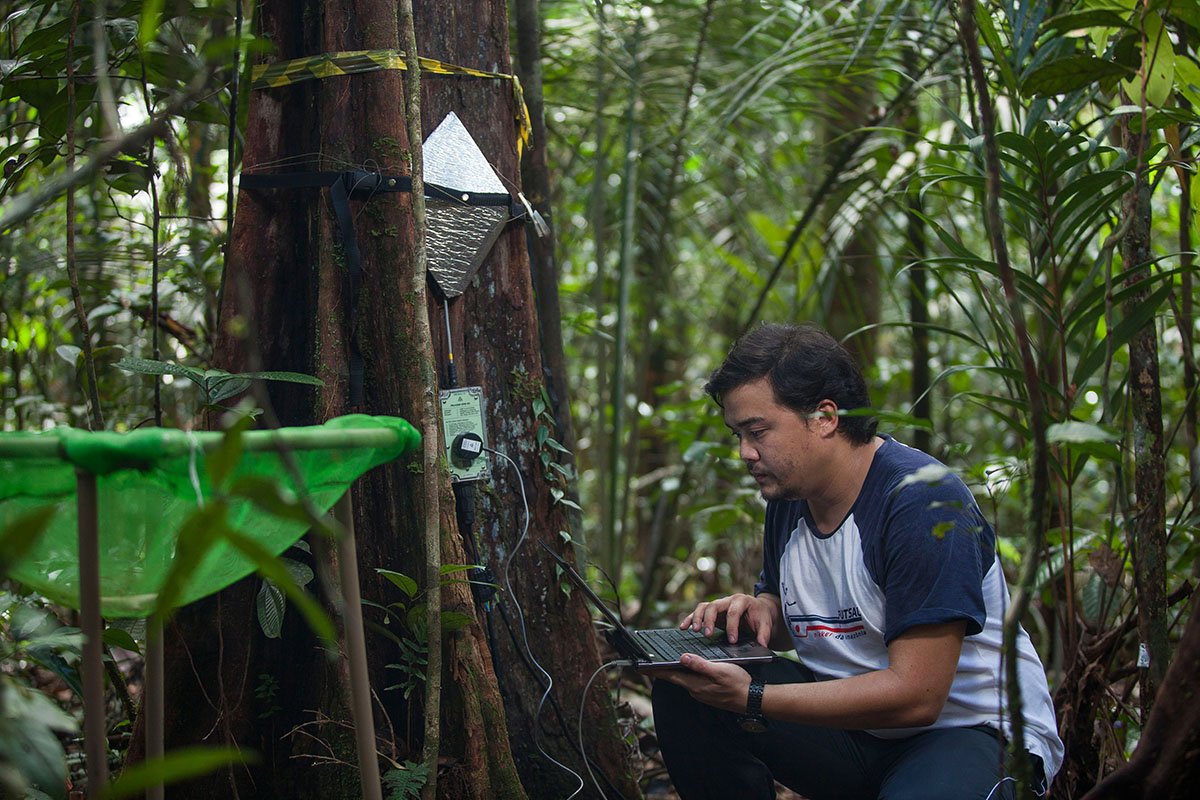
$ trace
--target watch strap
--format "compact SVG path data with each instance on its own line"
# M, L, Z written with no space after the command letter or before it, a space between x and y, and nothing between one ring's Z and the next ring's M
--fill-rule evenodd
M748 694L746 712L746 716L762 718L762 702L764 694L765 686L761 677L757 676L753 676L748 689Z

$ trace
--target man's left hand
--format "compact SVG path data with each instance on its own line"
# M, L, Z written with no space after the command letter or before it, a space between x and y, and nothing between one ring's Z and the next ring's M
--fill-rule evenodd
M686 689L696 700L715 707L737 713L745 713L747 706L748 690L751 679L749 674L742 668L733 664L711 662L692 654L686 654L681 657L682 668L656 673L655 677L672 682Z

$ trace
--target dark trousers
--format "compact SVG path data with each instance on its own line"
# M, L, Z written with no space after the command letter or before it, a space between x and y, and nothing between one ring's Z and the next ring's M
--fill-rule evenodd
M682 800L775 798L774 780L813 800L1012 800L1012 780L1003 778L1003 743L995 732L982 727L939 729L901 739L882 739L862 731L849 731L769 720L766 733L745 733L737 723L738 715L699 703L683 688L658 679L653 684L654 721L660 748L674 785ZM810 682L814 677L806 668L783 658L759 668L766 684Z

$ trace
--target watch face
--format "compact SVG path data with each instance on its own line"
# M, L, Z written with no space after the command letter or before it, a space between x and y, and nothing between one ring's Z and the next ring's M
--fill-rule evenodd
M741 728L745 731L751 733L762 733L767 729L764 718L753 716L746 716L740 717L738 721Z

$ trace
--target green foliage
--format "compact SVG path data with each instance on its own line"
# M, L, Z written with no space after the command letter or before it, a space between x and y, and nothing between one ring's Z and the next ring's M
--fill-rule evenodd
M143 795L147 789L160 785L169 785L205 775L232 764L252 764L257 760L254 755L234 748L218 747L186 747L171 751L158 759L150 759L125 769L117 779L102 789L98 796L103 800L120 800Z
M270 718L283 709L278 705L280 690L279 682L274 676L265 673L259 675L254 694L257 702L263 710L259 714L260 719Z
M233 374L221 369L200 370L182 365L145 359L123 358L116 362L115 366L129 372L150 375L170 375L184 378L201 388L206 406L218 406L221 402L242 393L250 387L252 380L277 381L322 386L323 382L314 377L302 374L282 371L262 371Z
M387 793L387 800L411 800L420 796L421 790L428 778L428 765L424 763L417 763L406 761L399 767L390 769L383 774L382 778L383 786Z
M79 723L49 696L19 681L6 669L0 672L0 796L23 796L35 790L51 796L65 796L67 779L64 750L59 735L76 733ZM80 691L76 668L82 637L78 629L62 626L50 611L34 599L23 599L6 592L0 592L0 664L10 667L21 661L31 662L59 676L76 692Z
M402 573L377 567L375 572L383 577L400 591L401 600L384 605L363 598L364 605L383 611L382 622L367 621L367 625L396 645L398 660L387 664L384 668L398 673L397 682L386 687L387 691L400 690L405 700L425 684L427 677L428 655L428 639L426 623L427 608L417 581ZM442 631L447 633L461 630L474 622L474 618L466 613L444 609L440 615ZM451 577L458 573L477 571L478 565L461 565L447 564L440 567L440 586L458 582L479 583L473 580Z
M212 496L190 514L179 531L176 553L158 596L156 614L165 615L173 609L189 579L199 567L208 551L220 541L226 542L252 562L264 580L257 597L256 612L263 631L269 637L278 635L282 625L285 597L293 602L314 632L329 643L337 639L332 622L316 600L303 589L314 577L308 566L289 558L277 558L252 537L234 528L228 521L230 499L240 496L278 516L304 521L322 535L337 536L335 524L313 512L302 498L285 493L277 481L256 477L243 477L226 486L243 448L241 434L250 422L243 416L227 430L221 444L206 461L214 491Z
M697 598L746 589L757 573L763 507L701 386L749 318L838 322L850 348L860 344L883 428L901 438L929 435L929 448L969 481L999 533L1004 567L1021 566L1031 422L1010 311L984 225L982 160L974 88L965 86L951 4L901 2L703 3L651 0L626 4L542 2L544 70L564 335L576 443L569 467L550 399L528 373L514 376L515 401L531 405L532 436L549 502L581 507L582 527L563 537L594 548L606 527L622 533L617 585L632 594L640 616L666 622ZM1028 623L1055 676L1069 666L1059 635L1083 618L1090 633L1118 629L1137 611L1126 547L1134 434L1127 421L1128 342L1150 325L1160 340L1170 548L1167 581L1179 586L1198 558L1185 382L1197 331L1182 289L1193 276L1178 230L1196 214L1179 200L1184 183L1200 192L1193 152L1200 141L1200 15L1194 3L1093 0L1052 4L994 0L975 4L998 119L1003 225L1049 413L1053 504L1047 511L1048 554L1037 577L1040 609ZM55 198L15 233L0 237L0 418L7 429L86 423L83 393L98 389L110 428L126 429L154 416L157 390L165 418L180 421L243 392L255 378L319 385L298 373L228 373L210 364L224 230L226 148L229 94L222 69L200 102L172 118L150 147L128 148L76 194L77 263L99 385L90 387L65 264L66 204ZM126 128L144 121L209 64L270 43L229 36L230 3L110 3L100 48L88 38L97 4L83 3L74 51L67 53L68 5L36 1L13 11L0 25L1 209L64 171L67 126L75 125L79 161L110 136L102 90L111 89ZM374 608L374 627L396 645L392 668L406 697L424 684L423 596L415 580L381 570L400 599ZM220 491L328 532L328 525L269 480L231 477L239 451L236 430L209 465ZM1151 266L1120 262L1121 200L1139 169L1151 179L1154 229ZM253 552L263 572L257 611L264 633L281 630L286 598L303 604L311 573ZM222 538L254 549L230 530L221 496L187 522L179 559L185 566ZM42 520L32 517L0 534L0 569L37 537ZM1098 718L1113 742L1135 743L1140 723L1115 704ZM1121 118L1150 139L1146 163L1133 164L1114 133ZM393 796L413 796L425 779L417 765L395 772ZM926 321L910 318L910 292L921 275L927 282ZM78 76L75 117L67 109L64 67L72 58ZM621 265L631 283L625 315L619 314ZM70 655L70 632L61 635L49 652ZM914 363L919 335L930 341L925 364ZM600 499L615 476L617 503ZM109 629L113 645L137 642ZM468 621L447 613L447 630ZM618 374L626 395L611 396Z

